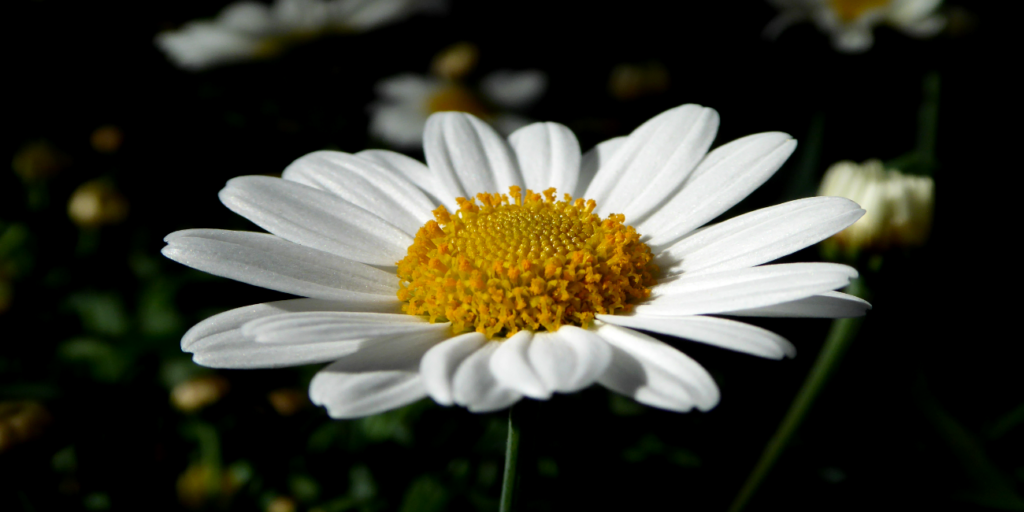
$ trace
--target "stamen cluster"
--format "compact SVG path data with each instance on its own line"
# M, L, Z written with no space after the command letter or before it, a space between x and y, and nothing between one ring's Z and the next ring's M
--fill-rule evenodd
M589 326L595 315L629 311L635 301L648 297L657 271L650 249L640 241L634 228L623 224L623 214L611 214L604 220L592 213L597 203L564 195L564 200L556 201L554 187L539 194L527 190L524 198L519 187L512 186L509 195L480 193L474 200L458 198L460 209L452 216L443 205L433 212L436 220L428 221L418 232L404 259L398 263L399 297L407 314L427 316L432 322L449 320L455 333L478 331L489 337L510 336L522 329L555 331L562 325Z

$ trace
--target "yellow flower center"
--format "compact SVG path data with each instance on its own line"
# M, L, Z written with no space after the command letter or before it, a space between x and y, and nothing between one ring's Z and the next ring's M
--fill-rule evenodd
M853 22L869 11L886 6L891 3L891 0L830 0L830 4L833 10L843 22L848 23Z
M399 297L407 314L427 316L432 321L450 321L454 334L475 330L489 337L510 336L522 329L555 331L562 325L588 326L597 314L610 314L630 310L635 302L649 296L657 270L650 250L642 241L633 227L625 225L623 214L613 214L602 220L593 212L597 203L564 195L564 200L556 201L554 187L539 194L527 190L523 201L520 187L512 186L509 194L478 194L476 200L458 199L460 210L453 216L442 206L433 212L436 220L428 221L418 232L405 257L398 265Z
M485 118L489 116L489 112L482 102L470 91L464 87L456 84L450 84L442 87L426 99L426 110L430 113L449 111L467 112L476 116Z

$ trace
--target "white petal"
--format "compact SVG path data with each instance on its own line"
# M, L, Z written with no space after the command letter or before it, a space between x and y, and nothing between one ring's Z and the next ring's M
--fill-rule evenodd
M525 108L539 99L544 93L547 87L547 76L543 71L537 70L514 71L508 70L498 70L482 78L480 85L481 91L487 99L504 108L519 109Z
M245 323L241 330L243 335L259 343L278 344L297 344L377 338L420 331L432 325L423 317L404 314L389 314L354 312L298 312L257 319Z
M607 388L651 406L681 412L689 411L694 406L703 411L712 409L719 402L719 391L713 379L702 366L681 352L655 339L629 329L603 323L595 332L613 347L612 362L598 381Z
M526 188L540 193L550 187L555 187L560 194L574 192L579 174L581 155L579 144L573 132L569 128L557 123L548 122L531 124L516 131L509 137L509 141L516 155Z
M415 150L422 146L424 130L428 114L416 105L401 104L397 105L385 104L376 104L369 107L371 114L368 130L371 135L380 139L390 146L405 150Z
M657 211L636 227L639 232L649 234L651 238L648 244L655 252L659 252L692 231L729 209L766 181L781 166L796 147L796 141L784 133L773 132L753 135L736 140L718 148L707 155L676 195Z
M870 303L855 296L835 291L831 291L793 301L755 308L736 310L723 313L732 316L818 318L846 318L863 316L871 307Z
M411 157L391 151L383 150L363 150L355 155L392 170L402 176L428 194L435 204L444 204L452 211L457 211L457 205L454 201L454 197L445 198L433 174L425 164ZM417 145L422 144L422 134Z
M630 134L627 141L598 172L585 195L588 199L594 199L598 205L597 212L603 216L612 213L623 213L631 203L642 195L646 198L632 210L634 215L656 207L683 182L707 151L717 131L718 115L714 110L691 104L687 104L665 111L644 123Z
M522 330L501 343L490 360L490 371L501 385L532 398L545 400L551 397L551 390L538 377L531 366L527 353L533 339L533 332Z
M332 361L359 350L359 341L347 341L329 342L296 346L259 344L243 335L239 328L204 338L188 349L193 353L193 359L196 364L213 368L238 369L277 368Z
M325 406L332 418L352 418L370 415L396 408L423 398L427 394L417 370L421 356L445 334L446 330L436 336L414 339L402 338L366 343L358 351L339 360L317 373L310 384L310 398L313 403Z
M393 266L404 257L413 240L412 236L368 211L327 192L286 180L261 176L245 176L230 180L218 196L227 207L265 229L287 240L364 263Z
M835 197L815 197L792 201L779 205L762 209L710 226L679 241L657 256L656 262L666 275L685 272L691 275L698 272L715 272L759 265L792 253L821 241L853 224L865 213L857 204L847 199Z
M857 276L856 270L849 266L829 263L794 263L771 265L690 276L685 274L657 285L652 289L653 297L636 308L636 314L673 315L712 314L773 305L800 299L846 286L850 279Z
M393 274L325 252L295 244L269 234L207 229L194 229L175 232L164 238L168 245L160 252L170 259L205 272L266 288L296 295L327 300L392 302L396 297L398 287L397 278Z
M468 407L471 412L488 412L502 409L522 399L520 394L500 384L495 378L490 369L490 359L498 348L501 342L490 341L464 359L456 371L452 379L452 394L455 403Z
M536 333L528 349L529 362L537 376L548 389L564 393L576 392L593 384L611 362L612 355L610 346L594 333L574 326L563 326L554 333L546 332Z
M598 319L611 324L664 334L754 355L774 359L796 356L796 349L788 340L776 334L761 328L740 322L708 316L667 316L659 317L636 314L637 315L597 315Z
M507 193L511 185L522 186L522 181L512 152L505 140L488 125L472 115L459 112L440 112L432 115L428 120L424 138L424 150L428 165L448 196L472 198L479 193Z
M375 95L388 99L403 102L419 102L430 95L435 89L441 85L437 79L411 73L405 73L379 80L374 87Z
M381 166L351 154L333 151L318 151L303 156L288 166L282 175L284 179L333 193L352 204L364 209L412 235L427 221L433 219L431 212L434 206L431 200L418 188L398 173L387 167Z
M341 311L387 313L400 313L400 303L397 298L392 302L331 301L316 299L293 299L245 306L214 315L198 323L185 333L181 341L181 349L186 352L194 344L208 337L228 331L240 329L242 325L252 320L289 313L316 311Z
M581 198L590 199L586 195L587 188L589 187L599 169L606 165L619 149L624 145L628 137L622 136L606 140L600 143L583 155L581 160L579 177L574 192L572 192L574 198Z
M456 336L434 346L422 358L420 364L420 373L427 391L436 402L442 405L449 406L454 404L452 385L454 374L462 362L469 356L485 344L487 340L482 333L471 332Z

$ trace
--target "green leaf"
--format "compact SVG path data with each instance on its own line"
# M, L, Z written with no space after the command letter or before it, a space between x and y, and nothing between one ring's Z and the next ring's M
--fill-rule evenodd
M442 484L432 477L428 475L423 475L414 480L406 492L400 510L402 512L439 512L445 510L448 500L448 492Z
M125 311L124 303L119 295L113 292L83 291L70 295L66 303L79 317L86 332L110 336L120 336L127 333L129 326L128 316Z

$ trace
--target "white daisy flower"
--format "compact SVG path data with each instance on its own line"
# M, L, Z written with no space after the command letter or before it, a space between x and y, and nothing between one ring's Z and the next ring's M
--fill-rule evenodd
M529 107L543 95L547 86L547 75L539 70L526 70L522 71L500 70L484 76L476 88L467 87L460 82L428 75L404 74L384 79L377 84L376 91L381 100L370 106L371 116L369 130L372 135L397 148L407 150L416 149L422 144L427 120L434 113L448 111L467 112L487 121L501 133L507 135L531 122L517 113Z
M187 23L178 30L162 32L156 36L155 43L176 66L195 71L227 64L270 57L279 54L291 45L331 32L365 32L387 24L397 22L418 12L443 10L447 4L447 0L275 0L273 6L251 1L241 1L228 5L213 20L197 20Z
M908 175L894 169L885 169L880 160L867 160L862 165L849 161L842 161L832 165L823 178L818 192L818 196L836 196L849 198L863 206L867 213L853 225L832 237L828 241L849 250L865 250L882 251L891 247L912 247L922 245L927 239L931 228L934 205L934 181L931 177Z
M765 264L822 240L854 223L864 212L848 198L816 197L792 201L705 226L771 177L797 145L788 134L773 132L747 136L708 152L718 128L718 112L701 106L684 105L657 115L628 136L607 140L583 155L571 130L557 123L532 123L504 139L487 124L470 114L449 112L430 116L423 139L427 165L392 151L370 150L352 154L322 150L297 159L279 178L248 176L231 179L219 195L225 205L271 233L194 229L169 234L163 255L196 269L304 298L241 307L209 318L186 332L181 345L201 365L220 368L270 368L332 361L310 383L310 398L336 418L360 417L392 409L429 396L439 404L464 406L477 413L502 409L525 397L542 399L599 384L648 405L672 411L709 410L719 402L719 390L708 372L681 351L640 331L658 333L778 360L796 353L791 343L775 333L721 316L812 317L834 318L863 315L868 303L837 291L858 274L849 266L827 263Z
M830 34L833 46L838 50L849 53L866 52L873 44L872 30L878 25L887 24L912 37L925 38L936 35L945 25L945 18L935 12L943 0L768 0L782 12L765 29L766 36L774 38L791 25L795 23L809 20L815 23L821 31Z

